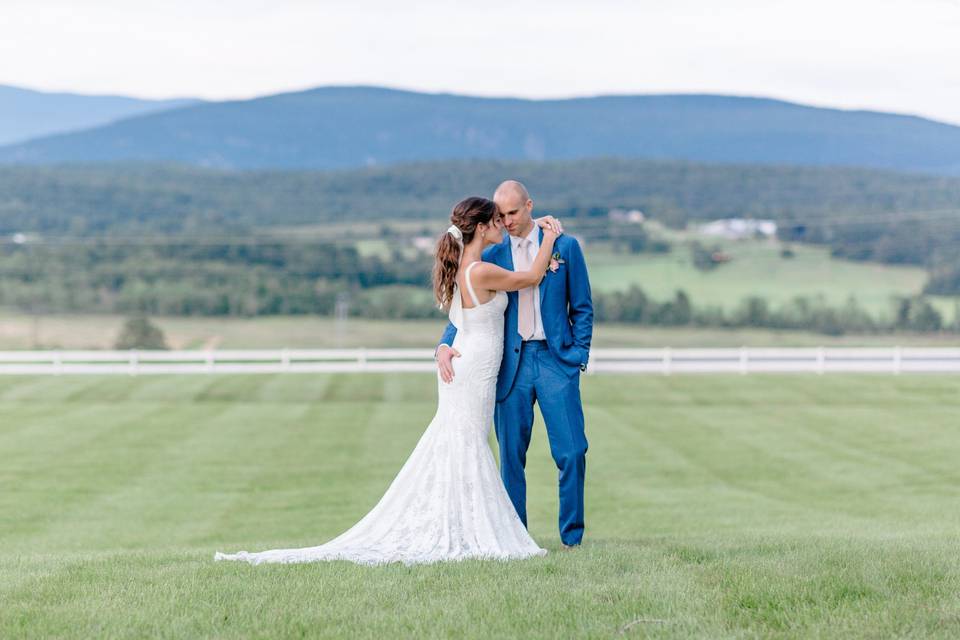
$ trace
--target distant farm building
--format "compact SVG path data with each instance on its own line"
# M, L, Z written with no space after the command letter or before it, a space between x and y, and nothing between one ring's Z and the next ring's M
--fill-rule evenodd
M413 246L419 251L429 253L433 251L437 242L437 238L430 236L418 236L413 238Z
M608 213L608 219L619 222L625 222L635 224L642 224L645 220L645 215L640 210L634 209L630 210L620 209L611 209Z
M701 234L731 239L745 239L759 236L771 238L777 235L777 224L772 220L737 218L715 220L699 227Z

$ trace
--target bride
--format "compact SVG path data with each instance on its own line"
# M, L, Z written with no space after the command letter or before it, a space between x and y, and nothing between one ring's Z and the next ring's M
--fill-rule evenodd
M321 546L228 554L217 552L214 560L243 560L253 564L344 560L370 565L398 562L412 564L477 558L514 559L546 554L529 535L514 508L503 485L487 440L493 420L496 381L502 357L507 292L537 285L546 271L560 225L550 216L536 221L545 230L539 251L529 271L513 272L482 261L483 248L502 242L502 229L495 203L481 197L470 197L455 205L451 217L452 225L438 242L433 276L435 296L458 330L453 347L463 355L457 359L456 376L449 384L438 378L439 400L436 414L413 451L377 505L351 529Z

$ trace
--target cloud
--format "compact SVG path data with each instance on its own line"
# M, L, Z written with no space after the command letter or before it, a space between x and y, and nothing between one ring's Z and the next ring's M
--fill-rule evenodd
M818 104L916 113L960 122L960 74L952 62L960 58L960 2L949 0L824 0L640 1L616 0L533 2L490 0L481 4L432 0L415 3L378 1L239 0L227 4L203 0L151 3L109 0L76 2L5 0L0 39L0 82L50 89L133 94L154 97L193 95L209 98L240 98L325 84L382 84L416 89L490 95L553 97L604 93L705 92L765 95Z

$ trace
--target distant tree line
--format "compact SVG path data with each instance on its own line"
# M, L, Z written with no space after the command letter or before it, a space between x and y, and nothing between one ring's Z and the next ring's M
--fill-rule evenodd
M844 305L833 306L818 298L798 297L776 307L763 297L747 297L732 311L725 311L718 307L695 308L686 292L677 291L672 300L656 301L648 297L640 287L634 286L623 292L594 294L596 318L600 321L616 322L657 326L690 326L732 328L768 328L784 330L802 330L831 335L881 333L898 331L929 332L951 331L960 332L958 320L946 323L941 313L924 297L901 297L892 300L892 313L886 318L874 317L851 297Z
M692 221L731 217L771 218L780 222L784 232L818 242L875 242L889 225L911 230L922 217L901 214L938 210L951 228L958 216L942 215L960 203L960 179L864 169L735 165L709 165L684 162L604 158L559 162L445 161L342 171L273 171L229 172L170 165L123 165L40 167L0 166L0 234L23 232L92 236L152 232L182 234L219 233L334 221L414 219L444 221L454 203L467 194L490 195L501 180L510 177L525 180L540 211L586 220L606 217L612 208L638 209L669 227L680 228Z
M282 243L259 241L222 244L175 241L145 245L114 243L103 239L79 244L53 245L7 245L0 248L0 306L30 313L75 312L144 315L237 316L282 315L332 315L341 303L351 315L368 318L442 318L441 312L436 309L429 284L430 255L420 253L415 258L397 253L388 257L361 255L355 247L332 243ZM845 305L831 306L819 299L798 298L776 307L763 298L747 298L734 311L699 306L682 290L666 301L652 299L635 285L626 291L594 294L597 321L656 326L751 327L806 330L829 334L886 332L904 330L930 332L958 329L952 323L949 327L938 310L922 297L900 298L886 317L874 317L851 299Z
M408 284L424 289L429 283L429 257L388 259L360 255L355 247L329 243L277 243L252 241L232 244L210 244L181 241L148 245L118 244L100 240L89 243L61 245L9 245L0 247L0 305L34 312L57 311L83 311L137 314L239 316L334 313L337 295L345 291L375 290L380 286Z

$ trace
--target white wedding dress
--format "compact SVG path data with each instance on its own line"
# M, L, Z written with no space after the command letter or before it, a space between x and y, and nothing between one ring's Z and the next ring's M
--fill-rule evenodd
M463 355L455 360L456 376L449 385L438 378L439 400L437 411L416 447L377 505L353 527L323 546L228 554L216 553L215 560L242 560L255 564L345 560L369 566L395 562L413 564L470 559L517 559L546 554L527 533L504 488L488 441L494 413L496 381L502 357L504 313L508 296L501 290L488 302L480 305L469 278L475 262L468 265L464 280L475 307L463 309L460 291L456 287L449 317L458 330L453 346Z

